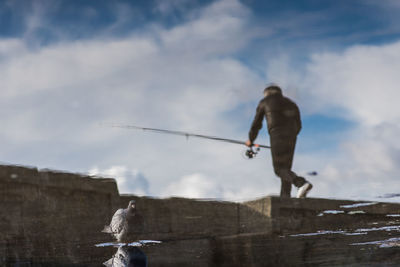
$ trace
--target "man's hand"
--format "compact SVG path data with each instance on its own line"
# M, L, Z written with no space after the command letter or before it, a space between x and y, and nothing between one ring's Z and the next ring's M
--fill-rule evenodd
M249 147L253 146L253 143L249 140L248 139L245 143L245 145Z

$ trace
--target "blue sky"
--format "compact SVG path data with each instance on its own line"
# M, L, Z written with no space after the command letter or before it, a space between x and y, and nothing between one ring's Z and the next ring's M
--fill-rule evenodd
M400 185L397 176L399 170L400 148L396 143L399 130L400 115L397 105L400 59L400 3L394 0L304 1L211 0L207 1L173 0L168 1L49 1L0 1L0 40L1 120L2 124L0 160L5 163L27 165L117 177L120 191L161 197L175 195L190 197L207 197L240 201L279 192L279 180L273 174L269 151L260 153L259 157L251 161L243 160L243 147L205 141L107 128L102 123L119 123L180 130L240 139L245 139L257 105L265 85L272 82L280 84L285 94L298 103L302 113L303 129L298 140L294 168L300 175L316 169L320 176L308 178L316 185L310 196L345 198L373 198L380 195L397 192ZM269 143L264 128L259 137L259 143Z

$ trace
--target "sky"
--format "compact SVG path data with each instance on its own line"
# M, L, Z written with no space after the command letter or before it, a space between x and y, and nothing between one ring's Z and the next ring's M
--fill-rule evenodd
M141 0L131 1L113 0L83 1L51 0L1 0L0 5L0 131L0 162L87 174L95 176L116 178L120 192L157 197L179 196L183 197L243 201L280 193L280 180L273 173L270 151L262 150L252 161L244 158L245 146L110 127L112 123L183 131L236 139L245 141L264 88L271 83L280 84L285 95L297 103L301 111L303 129L298 137L293 170L306 178L315 186L308 196L313 197L396 201L400 199L380 197L400 193L400 145L396 138L400 135L399 85L400 81L400 2L395 0L323 0L282 1L278 0ZM256 142L268 145L270 140L264 126ZM318 171L318 176L307 176L310 171Z

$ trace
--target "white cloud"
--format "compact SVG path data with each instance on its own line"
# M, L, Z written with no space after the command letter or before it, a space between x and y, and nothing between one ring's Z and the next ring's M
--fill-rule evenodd
M236 51L244 46L249 41L251 31L247 31L248 19L250 14L248 9L238 1L234 0L223 0L221 1L216 1L196 14L195 18L182 25L179 25L167 31L163 31L160 35L163 43L167 49L176 52L173 56L179 56L185 59L196 58L201 58L213 56L221 57Z
M245 176L266 189L265 193L274 190L274 186L268 187L268 178L264 179L266 163L256 164L262 171L257 174L241 165L248 163L241 156L241 147L202 140L190 140L186 142L184 138L123 130L101 126L102 122L129 123L232 137L236 129L242 127L240 120L226 120L226 113L232 112L242 102L258 98L261 91L253 91L248 88L262 88L263 81L247 67L232 56L251 40L244 27L248 19L248 10L238 1L218 1L194 13L186 23L171 28L149 27L149 32L115 39L109 38L61 42L45 46L32 48L22 40L1 40L0 81L1 79L0 104L4 110L0 117L2 124L0 157L6 161L18 164L26 164L55 169L67 169L75 171L87 171L93 166L98 166L91 173L104 173L117 178L121 192L139 192L158 196L170 185L191 173L200 173L205 177L214 177L217 186L226 187L227 192L235 192ZM152 188L136 187L137 177L131 170L139 170L145 174ZM202 194L209 197L223 196L205 183ZM236 138L245 139L247 134L236 133Z
M14 38L10 38L8 39L0 39L0 61L4 61L4 60L12 58L16 56L20 53L26 52L25 51L25 44L22 40Z
M222 196L222 189L216 182L202 174L197 173L197 174L188 175L183 177L179 180L171 183L166 188L161 195L164 196L175 196L193 198L217 198Z
M131 170L124 166L113 166L110 168L105 170L101 170L96 167L92 168L89 172L89 175L96 176L111 177L116 179L118 187L119 192L123 194L126 193L130 193L138 195L149 195L149 183L143 174L136 170Z
M73 89L73 87L80 87L88 85L97 87L109 79L123 78L117 76L125 73L127 69L134 72L138 71L138 66L128 67L133 62L143 62L147 57L152 56L157 52L156 45L149 40L139 38L126 39L128 40L90 41L74 42L46 47L39 50L20 49L21 43L5 43L3 46L5 51L17 49L21 51L18 55L8 56L4 63L0 65L0 76L2 80L2 93L3 97L11 97L24 96L42 91L73 90L92 91L98 91L98 88L85 88Z
M355 46L348 49L341 53L327 53L317 54L312 57L311 62L307 69L307 77L304 82L308 92L320 109L334 106L346 109L348 118L370 125L376 125L388 121L393 121L400 118L400 113L396 109L398 90L397 86L400 82L400 76L396 74L400 66L400 41L389 45L375 46Z
M233 201L240 202L250 200L264 196L266 191L265 188L258 187L248 180L242 180L240 187L235 186L232 188L230 187L220 179L211 178L201 173L193 173L195 174L186 175L169 184L162 192L160 195L165 197L172 196L192 198L209 198Z

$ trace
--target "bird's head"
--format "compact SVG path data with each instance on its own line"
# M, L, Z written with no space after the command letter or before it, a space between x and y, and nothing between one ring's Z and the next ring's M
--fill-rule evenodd
M131 200L128 205L128 211L131 213L135 213L136 211L136 204L135 200Z

